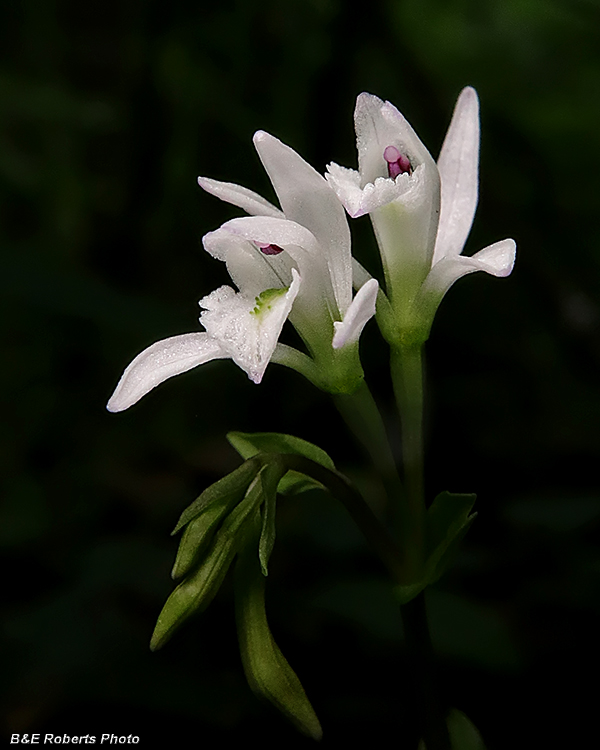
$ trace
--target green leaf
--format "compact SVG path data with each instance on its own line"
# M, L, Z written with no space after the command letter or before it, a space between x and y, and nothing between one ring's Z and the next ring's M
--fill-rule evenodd
M445 570L461 540L476 517L476 513L470 514L476 499L476 494L458 494L447 492L442 492L436 498L428 510L427 517L427 552L426 573L427 585L438 580Z
M408 603L428 586L436 582L446 570L454 555L460 542L476 517L477 513L470 513L476 499L476 494L457 494L443 491L436 498L428 510L426 522L426 559L422 575L419 579L409 584L395 586L394 591L396 598L400 605Z
M172 535L176 534L187 524L215 502L224 502L228 507L232 507L243 498L248 487L257 474L261 466L260 461L249 458L238 468L204 490L194 502L183 511Z
M259 544L259 557L263 575L268 576L268 562L274 546L276 533L275 521L276 513L277 488L286 470L279 461L274 461L267 464L260 473L263 498L263 512L262 527Z
M288 496L301 494L301 493L317 489L323 489L323 485L314 479L302 473L290 469L283 477L280 482L279 490L280 494Z
M450 737L452 750L486 750L486 749L480 734L475 726L464 713L456 709L451 709L447 717L446 722ZM427 750L425 743L422 739L417 750Z
M406 604L416 597L420 593L429 585L429 581L425 577L412 584L397 585L393 587L394 594L398 604L402 605Z
M461 494L444 491L437 496L429 508L427 514L428 547L430 552L434 550L440 545L445 543L452 539L469 519L471 511L476 499L476 494Z
M272 635L267 621L265 607L265 582L256 552L255 542L258 534L258 529L240 555L235 570L236 619L241 658L248 683L255 694L268 700L290 720L301 732L315 740L322 739L322 730L318 719L297 676L281 652Z
M271 453L296 454L304 456L330 469L335 469L334 462L324 450L305 440L289 435L277 433L253 433L231 432L226 436L230 443L240 454L243 458L247 459L259 453ZM301 473L289 470L280 482L278 491L283 494L297 494L311 489L322 488L321 484L315 480Z
M447 723L451 739L453 750L486 750L480 734L475 726L464 713L456 709L451 709L447 719Z
M216 594L236 554L243 543L244 527L258 510L262 497L262 486L258 476L250 486L245 497L229 514L216 534L205 558L199 567L179 584L168 598L158 618L150 645L151 650L155 651L165 645L179 627L193 614L205 610Z

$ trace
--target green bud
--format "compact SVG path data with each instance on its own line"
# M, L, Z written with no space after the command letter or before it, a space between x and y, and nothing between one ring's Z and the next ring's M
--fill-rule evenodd
M196 570L179 584L168 598L158 618L150 645L152 651L158 650L166 643L180 626L194 613L204 611L216 594L243 540L245 524L257 511L262 498L262 485L258 475L249 487L245 497L229 514L216 534L203 561Z
M321 725L311 705L297 676L288 663L275 642L268 626L265 609L265 581L256 551L255 543L258 536L258 528L239 557L235 570L236 619L241 656L247 680L254 693L274 704L301 732L315 740L320 740L322 736Z
M172 534L177 534L182 528L215 502L224 502L229 509L242 499L248 487L257 474L261 466L261 462L255 458L250 458L235 470L207 488L194 502L184 510Z
M190 521L184 528L177 555L171 574L172 578L176 580L186 575L202 557L211 542L218 527L230 509L230 502L214 502L214 503L200 512L199 516Z

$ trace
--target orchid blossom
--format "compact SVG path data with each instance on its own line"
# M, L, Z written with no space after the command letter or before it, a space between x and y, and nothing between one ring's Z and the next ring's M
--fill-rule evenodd
M378 284L375 280L368 280L352 300L352 266L349 229L343 208L326 180L290 148L266 133L259 131L254 135L254 144L278 196L282 210L245 187L198 177L199 185L208 192L247 211L250 216L231 220L203 238L204 247L212 256L225 262L230 276L240 291L224 285L202 299L200 321L205 330L172 337L154 344L138 355L126 369L107 407L111 411L123 411L164 380L214 359L230 358L245 371L253 382L260 383L269 361L273 360L302 372L323 389L333 392L352 392L363 378L358 353L358 338L368 319L374 315ZM308 355L277 341L288 316L306 345Z
M437 164L403 116L393 105L367 93L359 95L355 110L355 121L359 166L358 172L330 163L326 177L351 217L370 214L382 256L388 305L382 291L377 313L385 336L390 340L424 341L428 336L435 312L445 293L458 278L478 270L500 277L509 276L514 265L516 246L512 239L506 239L488 246L471 257L461 255L473 221L478 198L478 175L480 131L478 98L474 89L468 86L460 94ZM369 275L359 266L361 280Z

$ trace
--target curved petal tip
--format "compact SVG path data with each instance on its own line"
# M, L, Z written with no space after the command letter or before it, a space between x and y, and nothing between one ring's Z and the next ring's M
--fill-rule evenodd
M262 142L274 137L269 135L266 131L259 130L255 132L252 140L255 145Z
M506 277L510 275L514 267L516 256L516 242L512 239L505 239L487 247L477 253L472 258L480 263L480 268L488 273L497 277Z
M220 345L206 333L196 332L172 337L155 343L139 354L125 370L113 394L107 404L107 410L114 413L122 411L133 405L152 389L167 379L211 360L229 357Z

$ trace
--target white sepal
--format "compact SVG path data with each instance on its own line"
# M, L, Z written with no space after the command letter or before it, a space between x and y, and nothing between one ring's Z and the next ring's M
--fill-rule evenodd
M156 342L139 354L125 370L116 388L107 405L107 409L112 412L120 412L130 407L156 386L169 378L212 360L224 358L229 356L219 343L206 333L196 332L175 336Z
M436 242L433 259L434 264L443 258L461 253L471 228L478 200L478 178L480 133L478 96L472 87L465 87L459 97L440 154L438 162L441 184L441 208Z
M277 218L284 218L283 212L274 206L268 201L258 194L248 189L233 183L223 182L208 178L202 177L197 178L199 186L212 195L224 201L241 208L251 215L258 215L271 216Z
M274 137L259 130L254 137L254 144L276 192L286 218L308 229L317 239L327 270L338 310L342 316L350 304L352 293L351 236L344 210L327 181L320 174L292 149Z
M516 255L516 242L512 239L506 239L488 246L472 256L449 256L437 262L428 275L419 293L415 306L418 311L423 305L432 308L433 312L449 288L460 278L476 271L482 271L497 277L507 277L512 272Z

